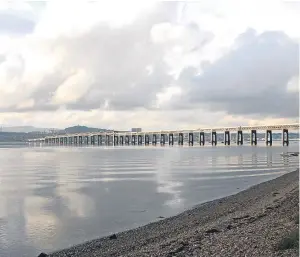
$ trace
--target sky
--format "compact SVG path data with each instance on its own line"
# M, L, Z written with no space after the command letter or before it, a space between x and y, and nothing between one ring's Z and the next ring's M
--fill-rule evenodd
M120 130L140 127L145 130L176 129L190 129L208 127L294 123L299 121L299 77L300 1L268 0L209 0L181 2L163 2L142 0L112 1L52 0L46 2L0 1L0 126L22 126L29 125L48 128L62 128L79 124L88 126Z

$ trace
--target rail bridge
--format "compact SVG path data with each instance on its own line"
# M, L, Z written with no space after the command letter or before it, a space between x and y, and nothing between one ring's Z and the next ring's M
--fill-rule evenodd
M196 142L200 145L204 146L207 140L212 145L217 145L218 139L218 134L224 133L224 139L222 143L229 146L231 143L231 134L235 133L235 142L239 145L244 145L244 132L250 133L250 141L251 145L257 145L257 131L265 131L265 141L266 145L272 146L273 139L272 135L272 131L282 131L282 145L289 145L289 130L299 130L299 123L295 124L270 125L250 126L228 127L205 128L201 128L189 130L170 130L158 131L136 132L127 132L121 131L103 132L81 133L68 134L51 136L47 136L43 138L33 139L27 140L31 143L43 143L46 145L90 145L104 145L108 146L127 145L158 145L156 144L164 145L168 144L173 146L177 142L178 145L184 145L186 142L189 146L193 146Z

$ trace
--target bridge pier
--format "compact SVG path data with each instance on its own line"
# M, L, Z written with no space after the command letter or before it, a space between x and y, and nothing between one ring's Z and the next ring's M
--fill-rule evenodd
M172 145L173 147L174 143L174 137L173 133L169 133L169 145Z
M272 146L272 130L267 130L266 133L266 138L265 139L267 147L268 145L271 146Z
M211 134L211 144L216 146L217 144L217 135L216 131L212 131Z
M152 137L152 145L156 145L157 143L157 134L153 134Z
M194 136L193 132L190 132L188 135L188 139L189 137L188 142L189 146L193 146L194 142Z
M105 143L108 147L110 143L110 135L106 134L105 137Z
M163 145L165 145L165 134L161 134L160 140L160 144Z
M138 135L138 145L142 145L143 144L142 135Z
M239 145L243 145L243 131L242 130L238 130L237 133L237 144Z
M184 137L183 133L179 133L178 138L178 145L182 146L184 142Z
M251 141L251 145L257 145L257 131L255 130L251 130L250 141Z
M135 145L136 143L136 135L132 135L132 145Z
M63 138L61 138L63 137L59 138L60 142L60 145L63 145Z
M114 146L117 146L119 144L118 139L119 139L117 135L113 135L113 142Z
M124 136L122 134L120 137L120 145L124 145Z
M93 134L91 137L91 145L95 145L95 136Z
M77 146L78 142L78 137L76 136L74 136L74 144L76 144Z
M225 131L224 134L224 144L226 145L230 145L230 131Z
M86 141L86 145L90 144L89 143L89 136L85 136Z
M203 145L204 147L205 144L205 136L204 132L200 132L199 134L199 138L200 142L199 141L201 147Z
M83 142L82 137L83 136L79 136L79 143L81 146Z
M285 145L288 146L289 144L289 133L288 129L283 129L282 134L282 142L284 147Z
M97 141L98 145L102 145L102 135L98 135Z
M145 134L145 145L149 145L150 139L149 140L149 135L147 134Z
M130 139L129 135L126 135L125 138L125 145L129 145L130 143Z

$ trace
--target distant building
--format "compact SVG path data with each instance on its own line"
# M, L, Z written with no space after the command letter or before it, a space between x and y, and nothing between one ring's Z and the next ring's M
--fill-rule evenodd
M133 128L132 127L131 132L142 132L142 128Z

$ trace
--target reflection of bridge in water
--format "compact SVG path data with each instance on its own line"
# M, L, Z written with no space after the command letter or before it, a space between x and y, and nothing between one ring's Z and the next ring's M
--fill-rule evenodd
M244 132L250 132L250 141L251 145L257 145L257 131L265 131L265 139L266 145L272 145L273 140L272 131L282 131L282 145L289 145L289 130L299 130L299 124L284 124L282 125L245 126L235 127L207 128L190 130L176 130L160 131L138 132L120 132L116 131L110 132L102 132L82 133L59 135L35 139L30 139L29 142L33 142L43 143L47 145L90 145L111 145L115 146L120 145L155 145L159 144L164 145L166 144L173 145L176 137L178 145L184 145L185 142L192 146L196 143L201 145L205 145L205 141L209 138L209 143L216 146L218 141L218 133L224 133L224 145L231 145L231 132L236 133L236 142L239 146L244 144Z

